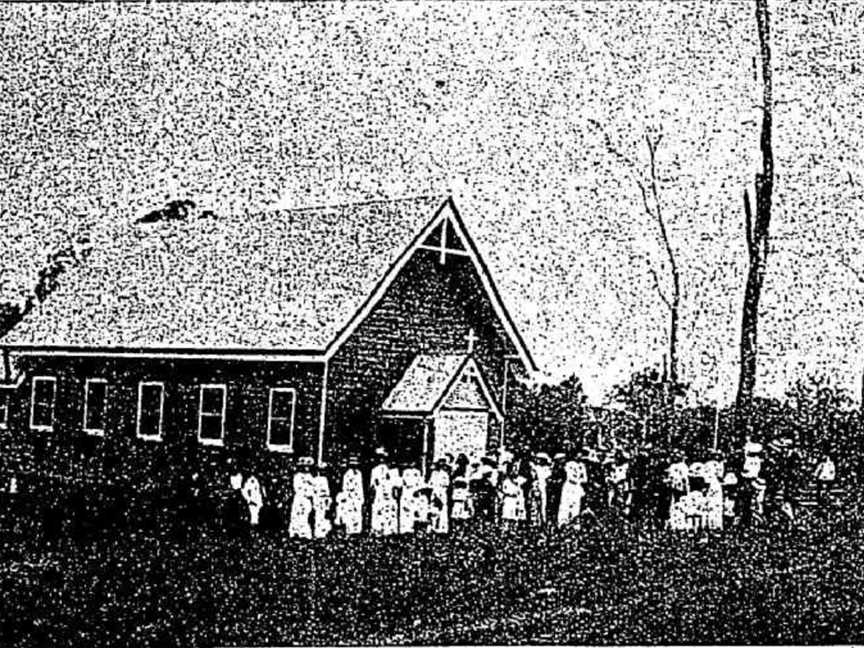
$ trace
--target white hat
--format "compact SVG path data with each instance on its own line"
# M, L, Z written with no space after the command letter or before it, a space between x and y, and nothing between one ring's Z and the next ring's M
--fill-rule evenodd
M387 457L388 455L387 451L382 447L378 447L374 452L375 455L383 457Z
M745 454L757 454L762 452L763 446L759 443L748 441L744 446L744 450Z
M733 486L738 484L738 480L735 474L729 471L724 477L723 481L723 485L728 486Z
M311 467L314 463L313 458L306 456L297 459L297 465L304 467Z

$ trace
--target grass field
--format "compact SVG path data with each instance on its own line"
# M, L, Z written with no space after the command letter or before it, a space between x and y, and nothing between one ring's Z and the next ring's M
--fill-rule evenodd
M0 645L147 645L154 646L397 643L758 643L861 642L864 638L864 533L859 510L846 515L836 512L803 520L799 528L777 527L750 531L734 530L707 541L644 530L611 521L544 539L485 528L468 530L447 537L335 538L317 544L298 544L275 532L230 539L215 531L195 531L182 538L156 533L98 533L74 545L67 543L51 551L6 533L0 545Z

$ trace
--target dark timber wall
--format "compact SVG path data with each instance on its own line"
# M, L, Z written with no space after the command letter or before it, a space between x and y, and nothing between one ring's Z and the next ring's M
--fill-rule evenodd
M368 453L377 442L381 404L417 353L464 353L467 347L465 335L473 327L478 338L475 347L475 357L500 403L505 356L516 354L516 350L504 331L470 259L463 256L448 255L443 266L436 251L419 249L408 262L376 307L330 360L328 371L328 396L324 447L326 460L340 462L347 452Z
M92 479L136 487L151 483L170 483L171 475L181 470L200 470L207 479L225 480L228 457L268 478L287 472L297 455L317 456L323 363L234 360L43 356L23 357L21 363L27 378L12 395L8 429L0 431L0 460L6 470L28 473L44 473L72 479ZM297 392L294 435L294 454L272 452L266 447L268 398L270 387L293 387ZM204 446L197 441L199 385L209 383L227 384L224 447ZM164 383L163 441L150 441L136 438L138 381L159 381ZM54 376L57 380L53 431L38 431L29 429L31 382L34 375ZM104 438L83 433L84 384L87 378L108 379L107 422Z

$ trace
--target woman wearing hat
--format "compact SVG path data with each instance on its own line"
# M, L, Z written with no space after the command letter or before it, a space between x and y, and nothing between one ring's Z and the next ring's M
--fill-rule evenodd
M403 469L401 476L401 485L399 499L399 517L398 530L400 534L409 534L414 531L415 521L417 514L416 508L417 502L415 495L416 490L422 486L422 476L418 468L411 466Z
M314 486L310 472L313 461L310 457L301 457L297 463L297 471L294 475L292 484L293 490L289 528L289 537L293 538L312 539L311 518L313 511Z
M329 480L323 470L323 466L312 468L313 504L313 534L316 539L323 539L328 535L332 527L330 516L330 512L332 504L332 493L330 487Z
M360 463L358 455L351 455L348 459L348 466L342 478L341 490L337 498L337 519L344 527L346 535L356 535L362 533L362 524L364 500L364 494L362 474L359 467Z
M449 522L450 508L449 504L450 476L448 462L442 458L437 461L434 468L429 477L429 485L431 489L431 531L440 534L445 534L449 532Z
M721 460L722 455L716 450L712 450L709 456L709 460L703 464L703 474L706 484L705 502L706 512L706 525L709 530L719 531L723 529L724 505L724 496L722 482L724 474L724 467Z
M373 534L383 536L392 535L398 533L398 504L397 493L401 480L397 471L388 464L386 451L382 448L378 448L375 453L380 462L371 470L370 485L373 493L371 517L371 530Z
M672 454L673 461L668 468L666 480L669 488L670 496L668 526L674 530L681 530L686 528L686 515L682 505L682 500L689 491L689 482L690 470L685 461L685 454L679 450L675 450Z
M469 480L465 474L456 472L453 480L451 517L453 522L454 529L458 530L464 523L472 517L473 513L472 499L470 495Z
M548 482L551 475L551 460L548 454L543 451L535 454L531 462L531 479L528 498L528 516L531 527L545 529L548 522Z
M506 530L514 531L524 522L526 515L524 483L525 479L519 475L518 466L514 463L509 463L504 477L501 481L499 488L502 504L502 520Z
M557 518L557 525L561 527L572 524L578 525L582 510L582 502L585 491L585 484L588 479L585 463L571 459L564 464L565 479L561 489L561 495Z

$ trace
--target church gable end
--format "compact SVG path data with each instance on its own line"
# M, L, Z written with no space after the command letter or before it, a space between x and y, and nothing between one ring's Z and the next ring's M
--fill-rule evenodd
M501 406L506 363L521 360L528 370L533 365L500 300L483 265L452 204L449 200L415 240L378 294L374 295L359 321L353 322L328 361L328 399L326 416L327 432L324 445L328 459L336 459L348 451L368 451L373 444L383 402L418 354L470 354L488 378L492 398Z

